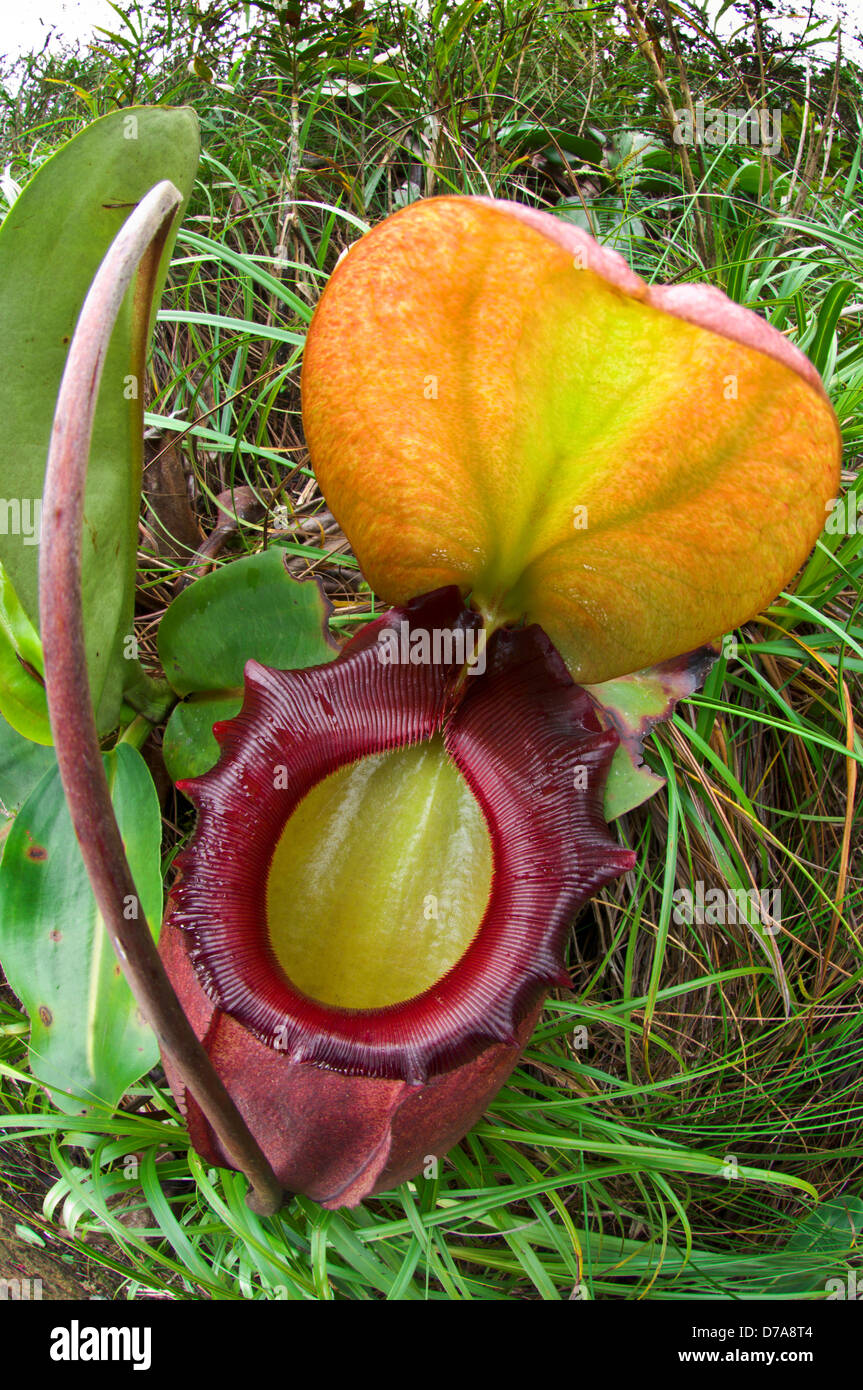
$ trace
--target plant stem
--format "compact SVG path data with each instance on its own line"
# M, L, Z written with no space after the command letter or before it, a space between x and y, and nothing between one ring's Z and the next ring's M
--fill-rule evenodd
M138 713L123 731L118 739L118 743L127 743L140 751L154 726L151 722L142 715Z
M86 662L81 587L81 557L84 493L94 415L104 358L120 305L137 272L136 293L149 308L161 252L182 195L166 180L150 190L126 222L106 254L85 301L73 336L57 402L45 480L40 577L40 604L47 698L62 783L93 891L116 952L137 1001L164 1049L171 1055L230 1158L251 1184L248 1203L259 1214L273 1214L284 1200L279 1183L184 1014L166 974L142 913L135 919L124 914L124 904L138 898L108 791L92 708Z

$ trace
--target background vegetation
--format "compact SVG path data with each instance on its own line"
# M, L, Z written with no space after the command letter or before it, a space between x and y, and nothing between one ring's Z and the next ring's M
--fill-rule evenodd
M299 360L313 305L338 256L365 228L413 198L441 193L490 193L558 211L622 252L645 278L712 283L765 316L806 351L822 373L845 434L844 505L787 595L727 642L705 688L650 740L648 756L668 788L617 824L638 865L587 907L572 934L573 993L553 996L521 1066L483 1121L438 1172L349 1213L327 1213L302 1197L268 1221L248 1212L238 1176L201 1168L158 1070L116 1112L78 1122L56 1112L25 1070L27 1021L8 991L0 994L0 1203L28 1239L65 1253L83 1282L123 1297L343 1299L818 1299L863 1286L859 1240L863 1224L863 1041L858 711L863 669L863 504L858 473L863 394L860 71L837 32L813 11L783 38L762 5L710 16L696 5L517 3L255 4L190 4L159 0L145 10L121 3L113 30L89 48L31 55L0 73L0 163L6 202L52 150L94 116L131 103L193 104L200 116L204 150L198 186L178 243L150 370L138 612L140 650L155 665L155 630L169 600L204 568L274 543L289 551L297 575L320 574L344 633L375 607L308 467L299 417ZM781 890L780 926L675 921L676 888ZM727 123L718 143L676 144L672 113L763 109L781 117L779 148L741 143ZM190 808L163 773L165 874L190 825ZM147 753L158 770L157 736Z

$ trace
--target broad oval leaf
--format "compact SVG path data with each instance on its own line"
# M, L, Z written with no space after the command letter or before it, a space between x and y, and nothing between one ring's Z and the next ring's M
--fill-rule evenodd
M31 1017L30 1064L34 1075L50 1089L59 1108L78 1114L89 1099L115 1106L127 1088L158 1061L157 1039L140 1014L98 912L67 808L58 768L47 771L19 811L8 836L0 869L0 959L9 984ZM140 753L122 743L104 759L115 810L144 915L155 936L161 919L162 885L160 866L161 818L155 786ZM130 913L139 910L133 902L125 906Z
M0 410L3 426L0 460L5 518L0 516L0 555L27 615L35 626L38 614L38 545L33 542L33 523L41 505L45 464L59 385L76 320L95 273L107 249L136 204L156 182L168 178L188 198L198 161L198 120L191 109L144 108L119 109L88 126L42 164L0 225L0 321L3 325ZM131 632L142 463L144 370L152 307L161 294L174 235L169 236L159 267L145 263L122 308L107 352L94 429L87 484L83 557L83 600L91 692L100 730L115 727L130 663L124 659L124 638Z
M765 322L708 286L651 287L579 229L522 205L448 196L414 204L389 218L357 243L335 270L310 327L303 369L303 418L316 475L371 585L392 604L454 582L493 626L524 619L539 623L561 653L575 681L593 684L656 664L737 627L770 601L801 565L824 524L825 503L837 490L841 444L837 422L812 364Z
M298 669L320 665L334 658L338 649L328 632L329 605L317 583L296 581L285 569L286 553L275 546L263 552L241 558L198 580L171 603L160 625L158 639L160 660L167 677L178 694L191 697L175 707L165 731L163 750L168 769L174 780L203 774L217 762L219 750L211 729L216 721L233 717L241 706L245 664L250 658L277 669Z

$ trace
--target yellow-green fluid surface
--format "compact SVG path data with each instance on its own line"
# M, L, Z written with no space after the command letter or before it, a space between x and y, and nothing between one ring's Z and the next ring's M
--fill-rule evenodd
M480 925L489 897L492 873L492 850L485 819L473 794L437 736L427 743L366 758L327 777L306 796L289 819L274 854L267 886L268 929L275 954L292 983L305 994L325 1004L353 1008L377 1008L409 999L438 981L464 953Z

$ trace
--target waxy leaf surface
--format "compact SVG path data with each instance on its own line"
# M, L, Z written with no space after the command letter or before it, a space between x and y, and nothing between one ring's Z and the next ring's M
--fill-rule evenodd
M24 737L0 715L0 835L3 829L2 817L14 815L46 772L57 764L53 747L38 744Z
M0 527L0 556L29 620L38 625L38 524L46 460L57 395L70 340L82 305L103 255L134 207L155 183L168 178L188 198L198 162L198 122L192 110L155 107L120 109L91 124L45 161L10 209L0 229L0 322L3 326L0 413L3 423L0 469L7 525ZM88 473L83 553L83 598L89 675L99 728L107 730L117 723L123 686L135 665L124 657L124 640L131 632L142 468L144 371L152 308L161 294L173 240L170 234L159 266L146 263L122 307L108 349L98 401Z
M204 774L218 761L219 747L212 733L213 723L234 717L241 707L245 663L251 658L278 669L313 667L333 659L338 648L327 632L329 605L315 581L298 582L285 569L286 552L273 546L260 554L243 557L196 581L173 601L159 626L159 656L167 677L178 694L189 697L176 706L166 726L163 749L167 768L174 780Z
M115 1105L128 1087L155 1064L159 1054L155 1036L140 1014L109 939L91 890L68 811L57 766L46 772L17 814L7 839L0 869L0 959L10 985L31 1017L30 1063L33 1074L52 1089L59 1108L80 1113L90 1099ZM142 913L155 935L161 918L162 886L160 867L161 816L153 781L139 752L122 743L104 759L114 807L141 903L128 903L123 910Z
M837 423L813 366L768 324L708 286L651 287L579 229L517 204L448 197L418 202L386 220L355 244L334 272L318 307L308 337L302 380L304 424L316 475L371 585L388 602L397 603L452 583L495 625L525 619L544 628L578 683L594 684L656 664L735 628L774 598L806 557L824 524L825 502L838 490L840 443Z

